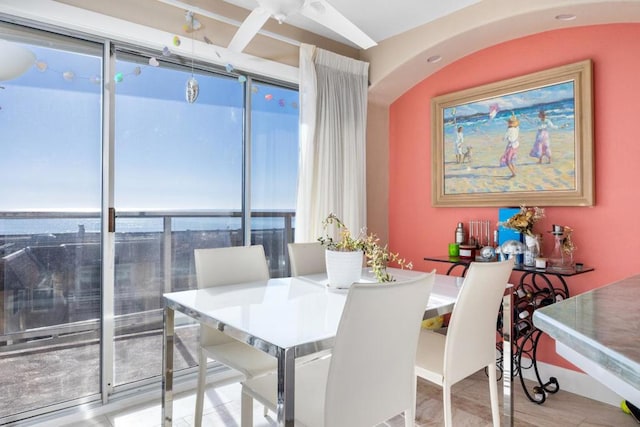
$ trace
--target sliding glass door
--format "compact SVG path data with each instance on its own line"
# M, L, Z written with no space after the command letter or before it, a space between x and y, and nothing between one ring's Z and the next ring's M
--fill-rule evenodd
M0 64L0 309L0 425L89 402L106 402L122 392L158 388L161 373L162 293L197 288L193 256L194 249L255 244L264 245L273 277L288 275L287 243L293 240L297 161L297 90L198 64L194 69L181 58L153 58L151 52L106 41L93 42L0 22L0 49L10 50L16 62ZM176 319L176 347L174 365L179 375L196 371L198 326L180 315ZM185 98L186 83L192 76L199 82L199 97L191 104ZM115 229L107 233L104 219L113 207Z
M250 106L251 198L251 240L253 244L262 244L265 248L272 278L289 275L287 243L293 241L295 217L298 165L298 90L261 82L251 81L250 97L248 102Z
M195 72L201 93L194 104L185 100L186 82L192 77L191 69L163 63L158 67L148 66L148 58L117 53L116 73L124 77L116 84L115 155L116 245L115 250L115 385L119 386L159 376L161 372L162 293L196 288L193 249L239 245L243 244L243 231L241 218L244 159L243 131L244 115L244 86L235 79L202 71ZM176 370L197 365L196 347L198 331L190 322L177 327Z
M12 51L14 62L0 64L0 152L0 305L0 376L2 384L0 395L0 423L20 418L22 414L36 414L75 402L99 398L100 388L101 270L101 171L102 45L1 25L0 30L0 49Z

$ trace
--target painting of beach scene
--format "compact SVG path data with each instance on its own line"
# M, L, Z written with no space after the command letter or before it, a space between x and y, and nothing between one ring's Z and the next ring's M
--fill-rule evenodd
M524 204L551 205L589 205L593 203L592 176L592 145L590 61L535 74L508 81L434 98L432 115L435 126L432 151L436 165L434 169L434 205L516 206Z

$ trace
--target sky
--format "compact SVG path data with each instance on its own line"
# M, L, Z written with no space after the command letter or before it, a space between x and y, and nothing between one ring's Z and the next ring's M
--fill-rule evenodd
M459 117L468 116L481 113L489 114L492 106L497 105L500 111L508 111L532 106L544 103L549 103L566 99L572 99L574 96L573 82L569 82L538 87L531 90L522 91L484 99L468 103L455 106L455 114ZM445 119L451 119L453 108L447 108L445 111Z
M239 209L241 205L243 112L244 85L234 78L220 78L195 72L201 92L194 104L185 101L186 82L192 76L189 68L179 71L164 65L153 67L144 60L140 64L120 59L115 66L118 80L116 84L115 175L116 208L136 210L175 209ZM36 64L18 79L0 83L0 159L0 210L95 210L100 208L101 168L101 67L101 47L91 52L75 53L31 45L23 45L37 54ZM298 119L298 91L259 83L251 89L253 106L252 133L254 143L252 202L253 209L295 209L298 151L297 139Z

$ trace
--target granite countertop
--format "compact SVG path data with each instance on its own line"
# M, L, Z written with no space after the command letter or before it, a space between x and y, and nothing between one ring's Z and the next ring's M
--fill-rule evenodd
M534 325L562 344L591 361L634 389L640 391L640 310L637 306L640 302L640 274L539 309L534 312L533 321Z

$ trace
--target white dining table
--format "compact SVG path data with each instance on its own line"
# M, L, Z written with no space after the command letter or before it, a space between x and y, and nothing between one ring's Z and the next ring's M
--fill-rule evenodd
M326 274L271 279L266 281L219 286L164 294L162 404L162 426L171 426L173 414L173 373L174 319L176 311L183 313L201 323L217 329L234 338L263 351L277 358L278 390L277 420L279 425L294 426L294 415L295 359L311 354L329 350L333 347L333 343L348 291L329 287ZM442 275L436 275L434 286L424 315L425 319L451 312L464 278ZM504 357L504 417L506 425L512 425L511 356L508 349ZM390 273L399 281L406 280L425 273L407 270L390 269ZM361 282L375 282L375 276L365 268ZM511 310L505 309L504 324L511 324L508 314ZM504 348L512 348L507 343L510 336L507 332ZM510 304L510 297L505 296L505 304Z

